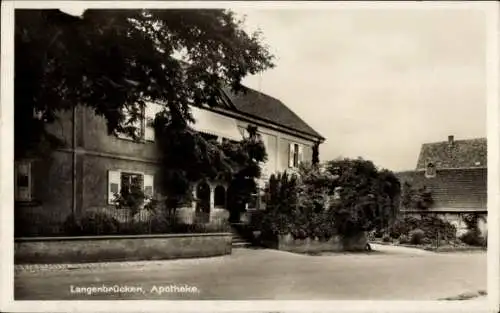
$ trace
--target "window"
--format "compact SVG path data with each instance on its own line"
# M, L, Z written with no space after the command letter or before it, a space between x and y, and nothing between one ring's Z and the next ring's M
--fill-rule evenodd
M32 176L32 165L31 161L19 161L15 163L14 173L15 179L15 201L32 201L32 189L33 185Z
M428 178L435 177L436 175L436 168L433 162L428 162L426 169L425 176Z
M226 205L226 194L225 190L223 186L217 186L214 191L214 206L217 207L225 207Z
M121 126L126 128L130 127L134 127L134 134L135 134L137 138L141 139L144 137L145 123L144 116L144 112L140 112L140 117L135 120L136 121L130 122L129 121L132 115L132 114L129 108L124 108L123 112L124 116L124 120L122 125ZM133 138L127 133L120 133L119 132L118 137L122 139L127 139L132 140Z
M148 141L154 141L155 139L155 134L154 121L157 115L163 110L163 106L159 104L155 103L148 103L146 104L145 113L145 120L144 139Z
M303 156L303 146L295 143L291 143L289 146L289 167L292 168L298 167L302 162Z
M118 171L108 171L108 203L112 205L117 194L122 193L131 193L135 191L141 190L148 197L152 197L154 193L154 176L146 174L136 172Z
M333 199L336 200L340 200L341 198L342 187L335 187L334 192Z
M137 120L130 124L122 125L128 127L132 126L136 128L135 133L137 137L142 140L151 141L155 141L155 136L154 121L157 114L161 112L162 108L160 104L150 102L146 104L144 109L141 113L141 117ZM124 109L125 123L127 123L130 117L129 109ZM124 139L133 139L127 134L119 134L118 137Z
M123 194L124 193L132 193L135 191L139 190L143 190L143 175L141 174L128 173L122 172L120 176L121 180L121 188L120 192Z

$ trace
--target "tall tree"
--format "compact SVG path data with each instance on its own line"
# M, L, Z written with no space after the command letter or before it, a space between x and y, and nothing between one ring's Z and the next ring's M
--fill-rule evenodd
M229 86L238 91L242 77L273 67L272 57L262 43L259 31L248 35L243 29L243 21L237 18L234 13L224 10L174 10L88 10L80 17L75 17L57 10L16 10L15 23L15 133L16 157L21 157L41 146L57 144L56 140L44 132L44 124L55 122L59 110L68 110L79 104L92 108L96 114L104 117L110 133L126 133L135 137L136 131L132 125L141 115L146 99L164 104L164 114L180 128L192 120L188 105L205 103L212 106L217 100L218 92L222 86Z
M320 160L319 159L319 143L315 143L313 147L312 154L312 164L314 165L319 164Z
M332 189L340 188L340 201L336 201L332 207L338 227L340 227L340 232L346 234L355 233L361 230L369 230L378 227L387 227L390 220L394 218L397 211L398 201L400 194L400 183L396 176L391 172L387 170L380 170L371 162L360 158L358 159L344 159L331 161L327 163L327 170L332 174L338 178L332 181Z

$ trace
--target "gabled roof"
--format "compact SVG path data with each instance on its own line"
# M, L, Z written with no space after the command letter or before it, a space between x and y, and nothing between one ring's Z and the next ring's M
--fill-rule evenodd
M420 188L425 187L430 190L434 203L431 209L436 210L444 209L449 210L476 210L480 209L485 210L487 206L487 168L470 168L466 169L451 169L437 170L436 176L431 178L427 178L424 171L414 171L395 173L403 186L404 182L408 182L413 188Z
M235 111L280 126L314 137L320 140L326 139L318 133L283 103L279 100L270 96L250 88L243 86L243 90L236 93L229 88L223 88L223 92L232 104Z
M425 169L428 162L432 162L437 169L454 168L473 168L477 167L481 168L487 166L487 142L486 138L482 138L462 140L454 140L453 136L450 136L448 141L437 142L433 143L426 143L422 145L417 164L416 170Z

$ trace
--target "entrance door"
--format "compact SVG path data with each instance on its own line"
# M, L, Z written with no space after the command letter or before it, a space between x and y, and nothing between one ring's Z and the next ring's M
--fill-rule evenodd
M226 208L229 212L229 222L232 223L240 223L241 221L241 213L245 211L245 205L237 191L237 187L231 184L228 189L227 192L227 203Z
M197 199L196 208L196 221L199 223L208 223L210 214L210 188L208 184L203 182L203 183L198 184L196 192Z

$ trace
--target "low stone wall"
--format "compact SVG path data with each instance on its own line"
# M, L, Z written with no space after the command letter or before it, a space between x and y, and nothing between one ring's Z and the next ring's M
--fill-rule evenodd
M176 213L180 221L184 223L191 224L195 222L196 216L196 212L194 208L190 207L183 207L178 209L177 209ZM223 208L216 207L211 210L209 215L210 217L210 223L214 222L215 223L227 220L229 217L229 211Z
M231 254L232 238L231 233L208 233L204 234L179 234L157 235L109 236L56 237L34 238L16 238L14 248L15 264L32 263L82 263L91 262L124 261L153 260L202 257L210 257Z
M359 235L349 238L342 238L339 236L335 236L326 241L322 241L315 239L308 238L304 239L295 239L290 235L280 236L274 240L268 240L263 243L270 248L274 248L280 250L292 252L303 253L335 252L350 251L364 251L368 242L366 235L363 233Z

